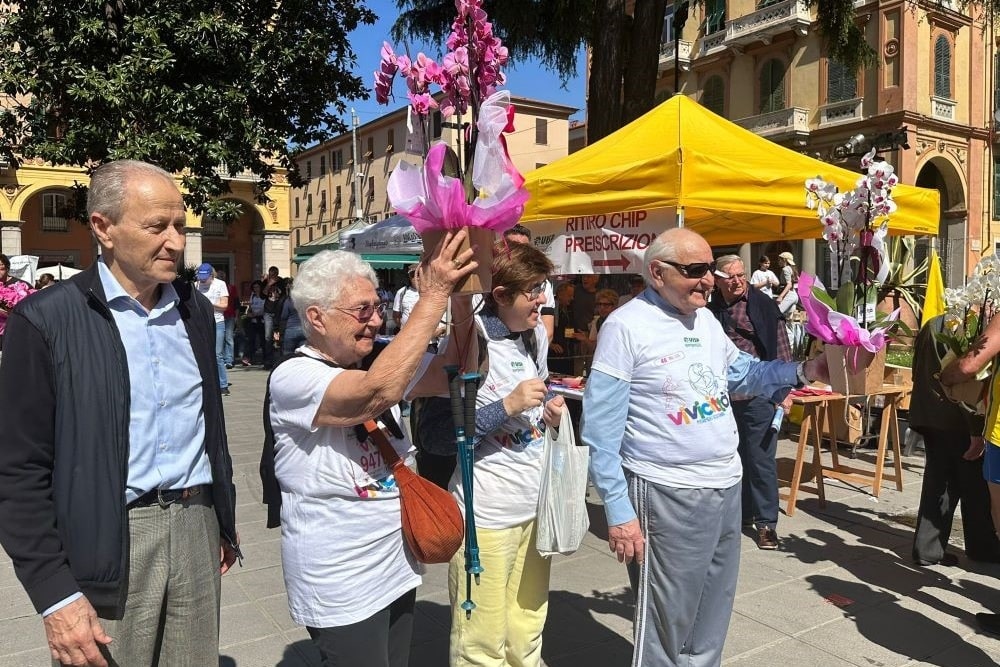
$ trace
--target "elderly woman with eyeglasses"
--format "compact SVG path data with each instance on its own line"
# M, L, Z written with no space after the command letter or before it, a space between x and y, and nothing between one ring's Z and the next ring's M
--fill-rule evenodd
M540 665L542 634L547 612L550 560L541 557L536 550L536 513L545 429L559 426L564 400L546 389L548 335L539 315L546 301L545 287L552 265L542 252L529 245L499 243L494 249L491 289L475 322L487 350L489 370L477 396L474 508L480 559L484 571L474 592L475 610L469 619L461 605L465 595L464 555L460 550L449 565L449 590L452 606L450 665L514 665L529 667ZM450 483L461 505L465 495L458 470ZM454 327L461 328L461 319L453 314Z
M274 370L269 381L269 425L273 433L273 471L280 493L284 577L292 620L306 627L326 665L406 666L408 660L416 588L421 582L422 567L407 549L402 533L399 492L390 469L370 440L360 441L353 427L377 419L401 459L409 458L412 445L400 427L398 404L424 366L430 367L411 391L435 394L448 391L443 365L457 359L426 355L427 343L447 306L455 284L476 268L472 250L458 251L466 231L448 235L418 269L420 296L402 330L364 372L356 367L371 351L386 308L376 292L377 280L373 269L355 254L341 251L323 251L303 264L291 289L307 342ZM457 315L472 318L470 299L456 297L452 306ZM474 340L457 340L453 349L475 349Z

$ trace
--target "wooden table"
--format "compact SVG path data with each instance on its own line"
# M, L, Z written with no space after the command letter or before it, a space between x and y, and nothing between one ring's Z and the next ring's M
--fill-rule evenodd
M803 405L804 413L796 453L796 459L786 505L786 515L793 516L800 485L807 444L812 446L812 462L820 508L825 506L824 478L837 479L872 487L872 496L878 498L883 481L895 482L897 490L902 491L901 442L898 423L899 405L912 389L907 385L884 385L881 389L864 396L836 394L792 396L793 404ZM874 396L883 396L885 402L882 414L874 472L840 464L836 432L832 419L832 405L838 401L850 402L853 398L869 399ZM822 460L822 441L825 432L829 433L831 466L824 466ZM891 445L893 453L894 476L885 476L885 454Z

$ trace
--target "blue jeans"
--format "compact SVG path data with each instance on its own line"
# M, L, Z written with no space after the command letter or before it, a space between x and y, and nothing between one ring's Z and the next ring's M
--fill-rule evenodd
M297 348L305 343L306 339L302 327L287 327L282 338L282 352L283 356L288 356L294 353Z
M224 323L224 340L223 359L226 366L232 366L234 359L234 343L236 323L236 318L225 318Z
M224 356L224 351L226 335L226 327L225 322L216 322L216 344L215 348L219 378L219 385L221 389L227 388L229 384L227 372L225 367Z

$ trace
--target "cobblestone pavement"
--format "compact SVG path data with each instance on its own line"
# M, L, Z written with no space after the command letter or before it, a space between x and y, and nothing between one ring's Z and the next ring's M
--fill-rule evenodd
M898 666L986 667L1000 664L1000 641L976 632L974 613L1000 609L999 566L970 563L961 556L959 567L915 567L910 560L911 527L919 495L924 460L920 454L904 458L904 491L884 488L879 500L846 484L827 482L827 507L820 509L814 495L802 491L796 515L780 518L781 551L759 551L749 533L744 538L739 586L723 664L745 666L893 667ZM282 578L278 530L266 530L257 469L262 436L261 405L266 373L259 369L234 369L232 395L225 399L238 496L238 520L246 559L243 566L224 577L220 661L222 667L318 667L319 661L305 631L289 620ZM549 617L545 632L543 658L547 667L627 667L631 657L631 602L625 570L607 551L602 509L591 505L592 528L582 548L574 556L557 558L553 565ZM8 558L0 555L0 667L49 667L42 625L15 578ZM411 667L446 666L449 617L445 566L431 566L419 591ZM788 480L795 448L785 439L778 445L781 478ZM856 465L870 468L870 456L860 450Z

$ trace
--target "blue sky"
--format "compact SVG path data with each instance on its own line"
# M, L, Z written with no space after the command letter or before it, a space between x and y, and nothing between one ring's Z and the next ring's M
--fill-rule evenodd
M564 90L561 85L559 77L533 60L517 63L515 67L507 66L507 88L515 95L576 107L580 110L571 118L584 120L585 85L583 75L584 53L581 48L577 75L567 82ZM390 30L398 12L394 0L367 0L366 4L379 18L375 25L362 27L350 34L350 40L358 59L358 64L355 71L370 89L373 79L373 74L379 63L379 53L383 41L390 41ZM387 107L377 105L373 96L368 100L357 100L352 105L358 114L361 123L366 123L406 103L405 86L398 78L393 88L397 99ZM421 45L411 42L410 47L413 55L422 49L429 57L439 60L439 52L443 51L444 44ZM402 52L403 46L394 44L395 51Z

